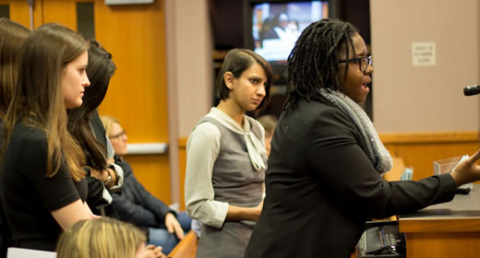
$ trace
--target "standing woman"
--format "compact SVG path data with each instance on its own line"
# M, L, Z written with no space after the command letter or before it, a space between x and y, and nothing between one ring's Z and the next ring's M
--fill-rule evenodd
M266 168L266 151L263 143L264 135L263 127L254 119L244 114L248 111L255 111L267 105L269 98L269 91L272 79L272 73L269 65L262 57L250 50L240 49L235 49L228 52L216 83L216 93L220 101L217 107L212 107L210 111L197 125L189 137L187 145L187 166L186 171L185 194L188 215L192 218L200 221L203 225L197 251L197 257L225 257L234 258L243 256L254 225L260 214L262 207L262 185L264 181L264 172Z
M88 44L80 35L69 29L57 24L45 24L30 34L22 46L19 65L20 76L4 120L5 143L2 149L2 165L0 171L0 195L8 224L11 230L14 246L18 247L53 251L59 234L78 221L95 217L85 203L87 187L82 166L84 159L83 152L67 131L67 118L66 109L79 107L82 103L83 93L90 83L85 72L88 60Z
M266 196L262 213L252 234L245 257L251 258L306 257L349 258L365 227L365 221L375 218L383 218L396 214L414 211L432 204L449 201L454 197L456 186L480 179L480 168L473 163L480 157L478 152L466 161L460 164L452 173L429 177L418 181L408 181L388 182L380 176L391 169L392 161L391 156L380 141L373 125L359 104L364 102L369 91L368 85L373 71L365 42L356 29L349 23L337 20L325 19L311 24L303 31L289 57L288 62L287 100L273 137L266 176Z

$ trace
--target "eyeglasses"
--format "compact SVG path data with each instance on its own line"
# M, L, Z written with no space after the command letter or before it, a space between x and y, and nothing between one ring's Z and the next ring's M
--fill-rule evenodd
M126 131L124 129L123 131L117 134L110 136L107 137L111 139L119 138L126 135Z
M359 68L361 72L366 72L368 68L372 63L372 56L369 55L369 56L360 57L356 58L340 60L338 61L341 63L358 62Z

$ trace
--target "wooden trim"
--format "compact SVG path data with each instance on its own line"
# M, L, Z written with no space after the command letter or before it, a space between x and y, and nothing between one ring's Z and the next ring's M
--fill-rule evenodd
M423 232L421 233L430 232L480 232L480 217L457 217L453 215L449 218L424 218L420 217L412 218L401 218L400 228L400 232L406 233L409 232Z
M186 149L186 145L187 143L188 137L182 137L178 139L178 145L180 149Z
M198 241L199 240L196 234L193 230L189 231L185 236L168 255L167 257L170 258L195 258L197 249Z
M466 131L462 132L461 131L457 132L432 132L410 133L387 133L379 135L381 140L385 144L400 144L433 143L444 143L457 142L455 143L464 142L478 142L480 135L478 131Z

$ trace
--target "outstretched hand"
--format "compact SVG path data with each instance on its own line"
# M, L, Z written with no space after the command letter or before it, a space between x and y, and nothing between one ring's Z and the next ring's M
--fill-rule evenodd
M454 179L456 183L457 187L462 185L465 184L480 180L480 166L476 165L475 163L480 157L480 150L476 152L471 156L467 159L459 163L454 169L451 173L451 175Z

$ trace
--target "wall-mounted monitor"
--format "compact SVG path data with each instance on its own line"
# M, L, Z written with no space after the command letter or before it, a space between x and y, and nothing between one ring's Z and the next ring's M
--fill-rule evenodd
M300 34L307 26L313 22L329 17L329 1L312 0L308 1L290 0L245 0L246 2L245 43L246 47L250 48L265 58L271 64L274 74L274 84L284 84L286 80L286 63L289 55L296 41Z

